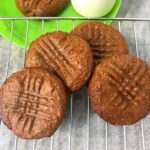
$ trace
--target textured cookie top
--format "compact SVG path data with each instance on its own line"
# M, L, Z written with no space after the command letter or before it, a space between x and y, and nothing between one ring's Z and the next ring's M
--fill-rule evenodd
M16 4L20 11L27 16L54 16L58 14L66 5L68 0L16 0Z
M118 54L127 54L128 52L128 46L123 36L115 29L110 26L101 23L91 22L85 22L87 23L82 23L78 26L71 32L75 34L76 35L78 35L83 38L90 44L94 57L95 63L98 64L103 61L112 56Z
M5 124L18 136L22 138L29 139L45 137L52 135L60 124L63 118L66 109L67 101L67 96L65 88L63 83L54 75L50 74L46 71L39 69L25 69L25 70L18 72L14 74L8 79L6 81L3 85L1 90L2 92L1 106L2 108L2 119Z
M150 69L148 65L143 61L134 57L127 55L118 56L114 57L107 62L101 64L97 66L89 85L89 95L91 100L91 104L93 108L103 119L112 124L117 125L129 125L134 123L145 117L149 113L150 109Z
M83 86L89 78L90 77L93 66L93 60L92 53L89 46L86 41L85 41L81 38L77 36L59 31L59 32L48 33L42 36L33 42L30 47L27 54L25 65L27 67L40 67L45 68L50 71L54 72L62 79L69 89L70 91L74 91L77 90Z

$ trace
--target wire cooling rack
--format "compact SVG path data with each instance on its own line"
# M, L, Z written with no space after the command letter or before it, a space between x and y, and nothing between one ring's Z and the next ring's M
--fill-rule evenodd
M150 150L150 114L148 117L132 126L115 127L108 124L99 118L92 110L89 104L89 100L87 94L87 89L83 88L82 90L75 93L71 95L66 116L63 123L52 137L38 140L31 140L29 141L17 138L1 121L0 126L0 150ZM47 17L45 18L0 18L0 21L11 20L10 40L7 41L0 37L0 85L11 73L21 69L24 65L24 60L27 48L29 26L29 22L34 19L42 21L41 31L44 33L44 24L45 20L56 20L56 30L59 30L59 20L72 20L72 28L76 27L76 20L85 20L90 21L95 20L109 20L104 17L103 19L91 18L67 18ZM121 32L125 37L129 45L130 50L130 54L142 58L150 64L150 28L149 23L150 19L146 19L117 18L115 19L111 18L110 20L113 20L113 26ZM16 20L26 20L26 32L24 49L16 47L12 44L13 32Z

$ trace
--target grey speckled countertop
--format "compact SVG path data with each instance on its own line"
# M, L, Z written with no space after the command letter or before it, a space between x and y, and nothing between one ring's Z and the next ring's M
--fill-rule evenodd
M116 127L108 125L95 114L88 106L88 101L86 88L82 90L72 95L72 100L70 100L70 105L68 105L68 110L65 119L63 123L57 131L51 138L43 139L35 141L35 140L28 141L19 139L1 123L0 128L0 150L150 150L150 115L142 121L132 126L126 127ZM121 31L124 36L128 42L130 50L130 54L138 56L146 61L150 64L150 41L149 22L136 22L134 27L134 22L121 22ZM9 48L9 42L1 37L0 38L0 85L5 79L7 74L9 75L13 72L17 71L23 67L24 49L18 47L12 44L12 48L9 64L6 62L9 58L8 54ZM150 17L150 0L123 0L121 8L119 12L118 17L125 18L146 18ZM114 22L113 26L118 29L118 22ZM7 66L9 66L9 68L7 72Z
M125 17L125 18L129 17L133 18L134 17L139 18L143 18L150 17L150 8L149 10L150 5L150 1L148 0L123 0L122 6L118 15L118 17Z

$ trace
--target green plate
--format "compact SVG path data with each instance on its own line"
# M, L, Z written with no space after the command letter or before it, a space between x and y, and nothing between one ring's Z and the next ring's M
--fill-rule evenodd
M13 34L12 38L12 42L22 47L26 46L25 45L26 33L26 27L27 23L26 20L15 20L14 23ZM0 0L0 17L6 17L10 18L15 17L24 17L22 13L17 9L15 2L15 0ZM64 31L69 32L72 30L72 20L59 20L59 23L54 20L45 20L44 23L44 32L49 32L56 31L57 24L58 26L59 24L59 31L60 30ZM29 20L28 29L28 40L27 45L28 47L30 43L42 34L42 21L40 20ZM6 39L10 39L10 34L12 22L10 20L0 21L0 34L6 38ZM81 17L80 15L76 13L71 4L70 2L67 7L64 10L59 16L60 17ZM112 10L109 14L104 17L108 18L114 18L117 14L121 5L122 0L116 0L115 6L114 6ZM86 20L75 20L75 25L77 25ZM111 20L107 21L109 20L105 21L106 24L111 24L112 21Z

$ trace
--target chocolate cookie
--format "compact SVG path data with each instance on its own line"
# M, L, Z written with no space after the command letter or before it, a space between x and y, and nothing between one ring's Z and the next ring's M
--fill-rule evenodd
M89 78L90 77L93 66L93 60L92 53L88 44L88 43L81 38L77 36L59 31L59 32L48 33L42 36L32 43L28 51L25 63L26 68L27 67L38 67L45 68L50 71L54 72L62 79L69 89L70 91L74 91L79 89L86 83Z
M127 55L123 55L121 56L116 56L104 63L98 65L90 82L89 87L89 92L90 100L92 107L96 113L100 116L106 121L114 125L130 125L135 123L146 116L150 110L150 68L145 62L140 59Z
M93 54L95 62L95 64L98 64L108 58L117 54L127 54L128 52L128 46L123 36L116 30L110 26L101 23L91 22L85 22L87 23L82 23L71 32L83 38L90 44Z
M16 0L16 4L18 8L25 16L30 16L28 17L33 16L54 16L58 14L66 5L68 0Z
M19 137L26 139L36 139L51 136L55 131L63 120L66 108L67 102L67 96L66 92L65 87L61 80L56 76L47 72L47 71L40 69L25 69L25 70L15 73L3 84L2 89L2 97L1 101L2 113L2 119L9 129L10 129Z

